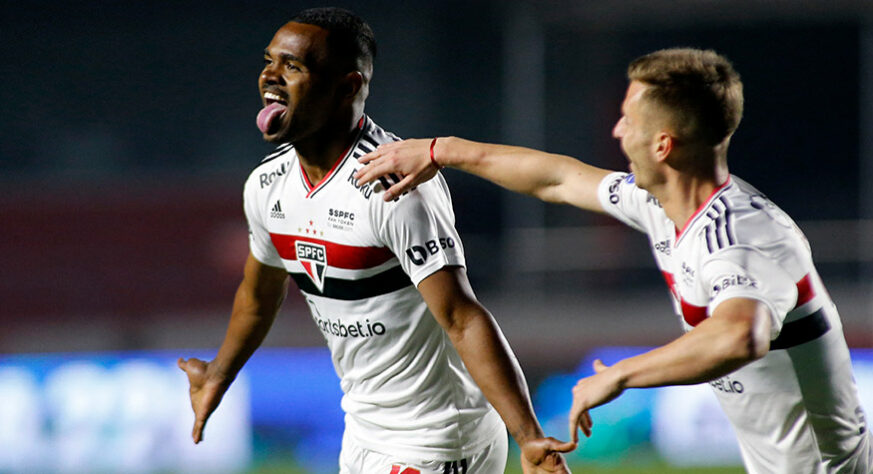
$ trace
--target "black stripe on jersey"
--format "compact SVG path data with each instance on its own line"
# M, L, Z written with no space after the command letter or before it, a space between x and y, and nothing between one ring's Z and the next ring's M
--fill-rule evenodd
M262 164L272 160L290 151L294 146L290 143L286 143L278 146L274 151L269 154L263 159L262 159L260 164Z
M712 243L712 231L711 226L706 226L705 229L705 236L708 252L711 254L714 250Z
M723 195L718 198L724 206L724 214L725 223L724 230L728 240L730 246L736 244L736 239L733 230L732 222L733 216L727 201Z
M733 229L733 215L724 196L720 196L717 202L714 202L711 209L706 212L706 216L713 221L705 226L704 235L709 253L737 244L736 236Z
M258 164L255 168L259 167L264 164L274 160L286 154L293 149L293 145L289 143L281 145L275 150L263 158Z
M390 188L392 184L384 177L381 176L378 178L384 189L386 190Z
M358 144L358 148L355 153L356 157L361 156L366 153L370 153L371 152L376 148L372 147L368 146L370 145L363 143Z
M349 280L329 277L325 278L323 291L319 291L315 285L306 273L289 273L301 291L308 294L341 300L358 300L377 296L393 292L411 286L412 282L399 264L388 270L370 277L356 280Z
M720 231L723 225L723 221L724 215L719 215L715 220L715 227L714 232L719 249L724 248L724 245Z
M831 327L822 309L819 310L803 318L790 322L784 324L779 336L770 343L770 350L787 349L814 340L828 332Z
M374 149L379 146L378 142L368 135L364 135L362 138L362 142L366 142L366 144L368 144ZM360 143L360 145L365 145L365 143Z

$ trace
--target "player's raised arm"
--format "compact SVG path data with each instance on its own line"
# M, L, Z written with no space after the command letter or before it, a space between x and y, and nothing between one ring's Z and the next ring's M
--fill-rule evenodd
M273 322L287 291L288 275L285 270L262 264L249 253L245 266L243 279L235 295L232 313L225 338L214 360L205 362L195 358L178 360L178 366L188 375L190 396L195 418L192 436L195 443L199 443L203 438L203 429L208 418L217 407L226 391L240 370L252 354L262 342Z
M610 171L591 166L569 156L553 154L522 147L480 143L453 137L440 137L433 139L413 139L381 145L374 151L360 158L360 162L366 164L355 176L362 185L393 172L403 179L388 189L384 196L386 202L434 176L439 167L452 167L481 177L513 191L530 195L545 201L573 205L580 208L599 212L603 211L597 197L597 188L601 180Z
M623 360L609 367L598 360L594 363L595 375L581 379L573 389L573 403L569 419L572 441L578 441L578 428L586 435L590 437L592 422L587 410L606 403L617 397L627 388L640 388L701 383L716 379L766 355L769 349L770 333L770 311L765 304L758 300L745 298L732 298L721 303L710 316L692 330L670 343L643 354Z
M521 460L525 473L564 473L569 471L560 453L575 449L575 443L567 443L545 437L533 411L526 382L516 359L502 333L490 313L476 300L463 267L445 267L427 277L419 283L418 288L431 311L448 335L471 375L486 397L503 419L507 428L522 450Z

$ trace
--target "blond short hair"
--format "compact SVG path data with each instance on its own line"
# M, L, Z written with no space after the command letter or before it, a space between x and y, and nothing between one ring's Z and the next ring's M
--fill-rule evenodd
M740 77L729 60L713 51L688 48L674 48L656 51L638 58L629 64L627 75L631 81L638 81L650 86L642 98L650 103L667 111L678 138L703 142L709 145L717 145L731 136L739 125L743 111L743 89Z

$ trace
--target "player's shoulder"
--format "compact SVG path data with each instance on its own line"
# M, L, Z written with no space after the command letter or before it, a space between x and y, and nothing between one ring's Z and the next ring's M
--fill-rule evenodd
M277 146L274 150L266 154L252 170L247 177L245 185L248 188L253 187L259 189L264 189L274 182L277 178L285 175L293 169L292 165L296 157L293 144L287 143Z
M743 246L761 248L769 248L789 246L801 243L799 230L789 216L752 185L732 175L731 182L716 194L703 215L703 223L698 234L700 239L704 241L711 253L734 246Z

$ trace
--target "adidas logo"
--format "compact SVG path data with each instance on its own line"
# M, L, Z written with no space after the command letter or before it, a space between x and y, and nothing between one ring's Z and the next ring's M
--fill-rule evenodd
M285 215L282 211L281 204L279 200L277 200L275 204L271 209L270 217L272 218L279 219L284 219Z

